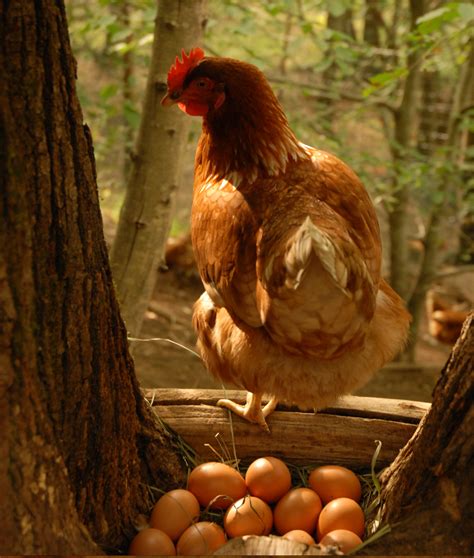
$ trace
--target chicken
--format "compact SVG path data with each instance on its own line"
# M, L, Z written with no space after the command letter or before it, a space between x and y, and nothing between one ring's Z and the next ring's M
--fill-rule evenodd
M176 103L186 114L203 117L202 132L196 152L191 227L194 254L205 291L194 306L193 322L198 338L198 348L210 373L249 392L245 407L225 399L218 404L267 429L266 418L281 400L304 409L321 409L364 384L380 367L393 358L404 344L410 318L400 298L381 277L381 246L377 218L369 196L355 173L335 156L298 142L278 101L262 72L253 65L229 58L207 57L197 48L177 59L168 74L168 90L161 104L167 107ZM262 408L263 395L270 399Z

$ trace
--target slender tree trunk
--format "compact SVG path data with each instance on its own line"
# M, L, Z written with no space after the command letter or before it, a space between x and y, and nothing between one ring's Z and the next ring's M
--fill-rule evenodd
M407 158L409 152L417 143L417 135L420 101L421 69L420 65L421 55L420 51L415 50L408 56L407 65L409 70L405 82L401 104L396 113L394 136L393 157L396 165L402 165ZM408 273L408 236L410 193L408 184L395 184L393 195L394 203L389 213L390 235L390 284L403 298L407 299L409 288L407 279ZM410 0L411 16L411 29L415 28L417 19L425 12L425 0Z
M440 246L443 239L442 232L445 225L444 219L446 215L442 207L438 207L432 212L428 226L424 244L425 246L420 271L417 280L415 288L408 302L408 308L412 316L412 321L410 325L410 334L405 353L408 361L415 362L415 351L418 338L421 320L425 305L426 293L438 269Z
M150 484L167 488L182 482L183 468L171 439L159 426L140 394L127 345L126 333L115 297L102 228L90 131L82 124L82 115L75 89L75 62L71 54L64 6L61 1L45 0L0 1L0 216L0 523L0 551L5 554L99 554L102 548L119 552L133 533L135 516L149 510Z
M414 435L382 477L382 498L383 504L381 521L391 525L391 532L366 549L366 554L377 555L472 555L474 551L474 502L471 489L474 485L474 388L474 314L470 315L434 390L432 407L420 424Z
M328 14L327 27L330 29L346 34L354 39L355 37L355 32L353 22L353 12L351 7L343 13L339 15L334 15L330 10Z
M445 172L439 179L438 193L441 194L441 201L433 205L424 241L425 249L415 287L408 301L408 306L413 318L410 331L409 342L405 352L409 361L415 361L415 351L419 327L425 304L426 293L429 288L436 273L440 260L440 246L443 240L443 224L453 210L448 208L457 197L456 189L460 190L460 170L458 176L451 171L459 162L462 157L462 148L460 144L460 134L459 126L461 114L466 107L471 107L474 100L474 91L472 87L474 76L474 40L471 40L469 54L465 63L461 69L460 78L457 83L453 96L453 101L449 116L446 120L447 138L442 146L447 149L445 157L447 166L450 170ZM457 230L452 232L457 235Z
M380 32L383 27L383 20L380 11L378 0L366 0L365 5L365 12L364 25L363 38L365 42L373 46L380 47L381 43Z
M134 103L134 94L132 81L134 72L134 60L133 51L129 48L122 56L122 118L124 133L123 183L127 184L130 172L131 162L131 155L133 144L135 130L127 118L126 113L127 109L132 108ZM130 27L130 4L128 0L123 0L118 7L121 24L124 28ZM133 34L131 30L125 39L126 44L130 44L133 39Z
M111 262L123 316L129 332L134 336L138 335L155 282L157 269L163 261L164 246L169 232L171 211L180 170L181 160L189 119L185 119L177 111L165 111L160 105L161 97L165 94L167 72L176 55L180 54L182 48L187 50L199 44L204 24L204 0L164 0L159 2L152 56L140 128L125 200L122 208L116 237L111 254Z

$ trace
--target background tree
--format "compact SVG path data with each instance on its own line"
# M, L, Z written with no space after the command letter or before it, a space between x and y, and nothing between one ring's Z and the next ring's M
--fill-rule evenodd
M142 116L135 150L133 155L131 172L111 254L111 263L123 315L128 330L133 337L139 334L144 314L154 288L158 266L164 264L164 246L169 233L172 207L181 167L182 155L185 146L188 123L177 111L168 111L160 106L160 101L166 90L166 79L170 64L182 47L187 51L199 43L204 24L204 0L181 1L165 0L159 2L152 56Z
M1 551L5 554L100 554L102 548L118 552L130 537L137 514L148 510L151 500L150 485L168 488L183 480L183 465L168 434L161 428L140 393L128 349L126 332L114 293L102 227L90 133L83 120L75 89L75 62L71 54L64 5L52 0L1 2L0 75L0 311L0 487Z

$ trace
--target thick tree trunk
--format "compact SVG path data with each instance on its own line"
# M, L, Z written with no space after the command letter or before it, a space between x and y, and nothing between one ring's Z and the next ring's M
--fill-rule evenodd
M181 157L185 143L189 121L176 111L166 111L160 105L160 101L166 90L167 71L183 47L187 51L199 44L204 24L204 0L164 0L159 2L152 56L140 128L125 200L121 212L117 233L111 255L112 268L123 315L128 331L134 336L139 334L145 311L155 284L157 269L163 261L164 247L169 232L171 211L180 171Z
M126 334L114 293L99 209L91 138L85 126L75 89L75 62L71 53L63 2L50 0L4 2L0 2L0 215L0 523L0 551L6 554L94 554L101 552L92 541L107 549L119 550L133 532L133 520L150 505L149 484L167 488L182 481L182 465L167 434L161 430L141 397L128 351Z
M474 503L471 490L474 485L474 351L474 314L471 314L434 390L432 408L421 422L414 435L382 477L382 521L391 525L391 532L366 550L366 554L429 555L471 555L474 551Z

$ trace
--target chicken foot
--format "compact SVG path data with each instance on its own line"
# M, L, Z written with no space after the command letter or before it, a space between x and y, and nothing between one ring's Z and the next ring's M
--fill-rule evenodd
M275 397L271 397L269 401L262 408L262 395L249 392L248 391L245 406L236 403L228 399L220 399L217 403L218 406L227 408L239 416L250 422L256 423L264 430L269 433L270 430L266 421L266 417L274 411L277 405L278 401Z

